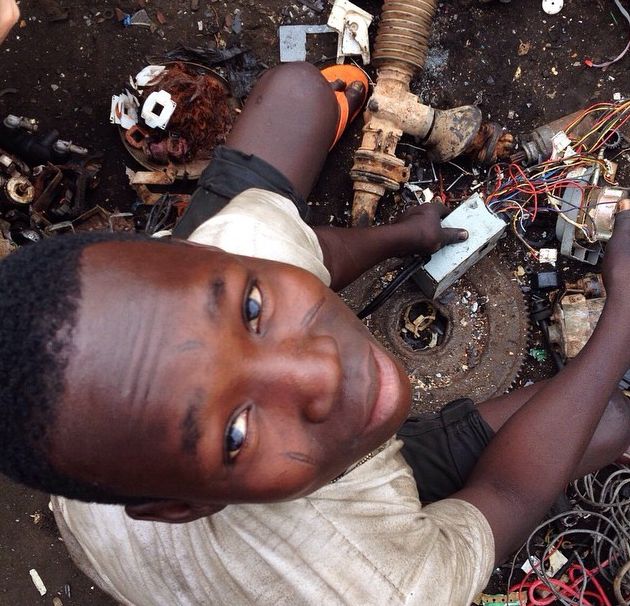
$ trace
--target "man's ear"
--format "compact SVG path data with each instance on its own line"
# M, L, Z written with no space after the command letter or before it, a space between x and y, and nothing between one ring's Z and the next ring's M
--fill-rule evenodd
M200 518L209 516L223 509L226 505L204 504L197 504L172 500L159 500L155 501L149 501L145 503L125 506L126 514L134 520L174 523L184 523L193 521Z

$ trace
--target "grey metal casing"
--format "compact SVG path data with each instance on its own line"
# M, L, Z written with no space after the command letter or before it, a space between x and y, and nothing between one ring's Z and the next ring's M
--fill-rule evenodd
M466 241L447 246L434 253L429 262L412 277L419 286L426 296L433 298L438 296L458 279L471 267L495 247L496 243L507 227L506 223L487 208L479 194L475 194L466 200L442 221L442 227L465 228L470 235Z

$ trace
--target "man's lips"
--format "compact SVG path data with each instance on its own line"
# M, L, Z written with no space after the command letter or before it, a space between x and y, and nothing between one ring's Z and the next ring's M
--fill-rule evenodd
M368 397L367 423L364 430L370 431L389 421L396 412L400 402L402 387L398 366L382 349L374 344L370 344L370 355L374 364L373 376L370 382L370 393Z

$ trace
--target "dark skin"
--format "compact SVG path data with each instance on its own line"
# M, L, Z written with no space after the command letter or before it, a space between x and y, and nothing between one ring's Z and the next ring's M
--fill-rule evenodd
M582 351L554 377L533 393L503 425L481 457L464 489L453 496L470 502L482 511L493 529L497 562L503 561L518 542L525 538L535 523L543 517L557 495L576 474L580 465L591 471L596 468L583 460L606 410L621 423L621 434L628 443L627 401L619 400L617 384L630 365L630 302L628 289L627 268L630 261L630 199L620 203L613 237L608 244L603 269L607 295L606 304L595 331Z
M184 522L212 513L231 503L285 500L300 497L320 487L393 434L410 410L409 381L399 365L381 348L339 298L308 272L275 262L232 255L207 247L156 242L112 243L92 245L82 256L82 296L66 383L50 453L54 466L68 475L101 484L120 494L147 498L145 505L127 507L128 514L138 519ZM497 561L501 561L536 524L571 478L613 460L630 444L629 406L616 394L616 383L629 365L630 301L625 275L630 259L630 201L623 204L603 268L609 299L595 334L581 355L547 383L481 404L480 412L498 433L482 457L465 488L454 496L475 504L488 519L495 538ZM430 252L456 234L439 228L440 208L429 204L390 226L357 230L317 229L334 285L343 285L388 255ZM286 103L283 123L314 120L313 137L325 130L325 113L302 115L287 94L287 81L312 91L301 99L316 99L315 108L332 101L312 66L295 65L271 72L252 96L255 108ZM326 153L294 140L288 127L276 142L274 161L283 168L302 158L301 187L314 180L310 171ZM246 129L250 117L276 128L277 124L247 106L229 145L264 155L265 128ZM317 144L327 149L331 141L321 136ZM257 133L253 141L243 141L249 131Z

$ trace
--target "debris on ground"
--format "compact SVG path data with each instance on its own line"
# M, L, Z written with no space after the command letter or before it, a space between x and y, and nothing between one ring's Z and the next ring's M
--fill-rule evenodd
M403 359L412 379L414 404L418 408L464 393L479 399L488 397L489 385L501 391L548 376L569 357L564 353L584 339L585 317L572 318L586 301L606 297L589 273L596 269L613 222L609 211L628 190L629 126L626 54L606 62L627 44L626 23L615 7L575 0L553 16L537 2L521 7L493 1L481 8L469 0L441 4L425 72L411 82L410 89L435 108L471 103L481 110L485 121L510 127L483 130L480 148L492 167L481 167L467 157L444 163L428 161L421 141L405 135L396 150L411 171L405 188L391 194L375 217L385 223L407 205L440 199L452 210L476 193L510 225L494 252L433 301L409 283L366 322L379 340ZM192 185L182 188L172 175L177 158L187 155L183 136L154 148L156 159L148 169L125 157L94 116L101 114L112 93L112 65L117 66L119 79L141 56L166 69L170 64L192 62L218 70L236 100L246 96L262 70L278 61L278 24L307 28L323 21L321 0L298 0L288 7L271 2L242 3L226 8L215 2L191 0L174 9L166 3L134 2L99 9L55 0L42 0L35 18L23 6L24 24L7 46L7 88L0 90L0 104L30 149L13 150L0 138L1 203L0 208L0 255L42 238L85 229L126 230L154 234L172 226L187 204ZM527 556L519 554L513 577L487 591L480 604L507 603L530 589L545 600L550 596L545 580L546 566L570 525L608 533L604 522L586 512L585 502L573 494L575 511L538 533L531 546L530 576L519 570ZM347 179L360 125L335 150L310 206L316 221L348 224L351 189ZM606 559L592 532L581 545L559 547L571 562L554 577L571 588L587 579L589 591L598 592L593 576L612 598L616 579L627 597L627 578L619 554L600 570ZM115 112L126 148L145 154L144 147L155 132L164 140L183 101L167 90L176 107L164 130L144 125L140 92L131 84L125 86ZM375 271L353 297L356 305L364 303L396 279L402 264L397 262ZM597 476L578 488L583 496L602 505L627 491L607 476ZM304 35L302 46L309 58L335 60L336 31L327 36ZM55 150L50 128L29 131L37 107L65 136ZM509 133L515 146L497 165L490 145ZM547 134L540 125L581 107L585 108ZM52 592L59 587L35 560L22 570L37 566ZM83 603L102 604L89 589L77 591ZM151 84L156 74L136 85L144 92L167 87ZM171 49L180 39L189 43L164 54L162 30ZM58 606L71 595L59 589L53 603ZM627 515L617 502L606 517ZM589 573L571 567L582 558ZM32 581L24 571L26 590L33 592ZM109 150L104 158L92 157L92 151ZM505 36L496 44L497 22ZM124 163L130 165L129 186L124 175ZM41 47L42 63L31 60ZM107 186L96 187L105 172ZM321 50L325 38L332 52ZM102 23L97 34L89 25ZM566 332L556 340L554 329Z

